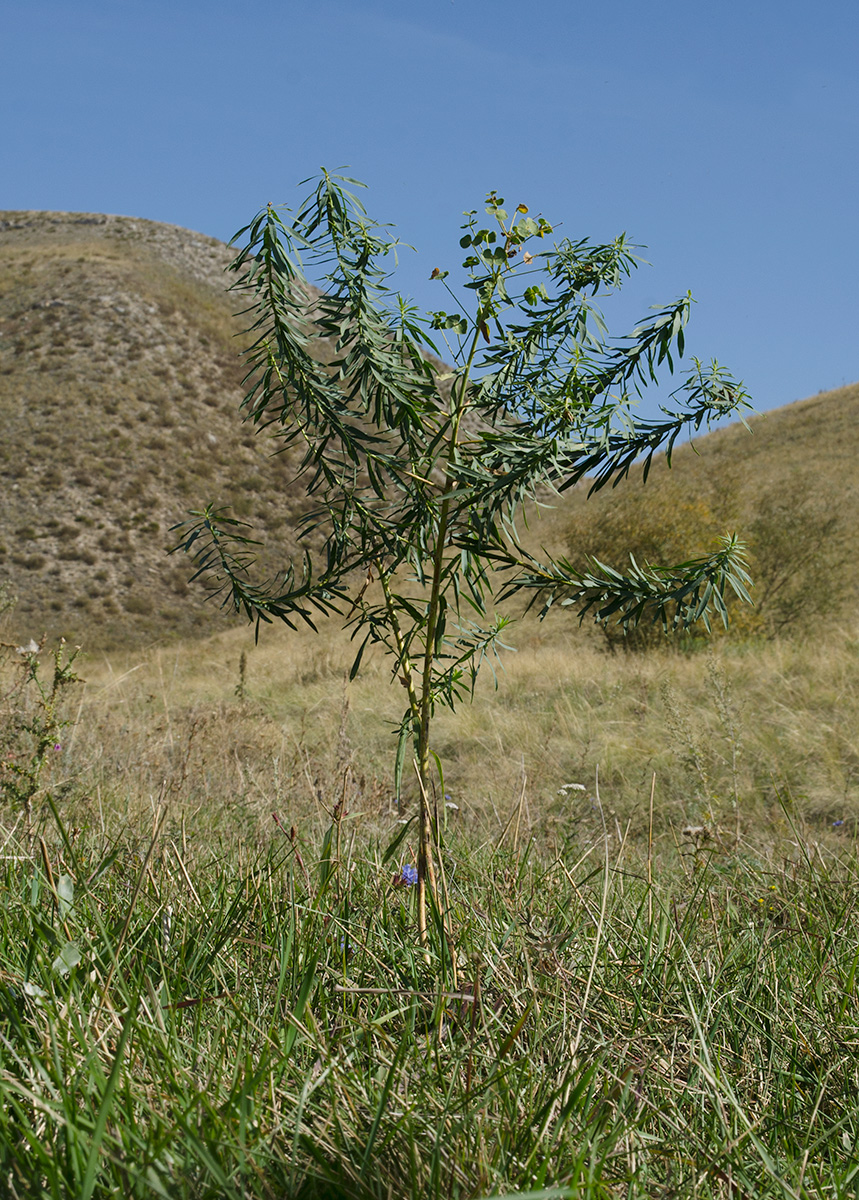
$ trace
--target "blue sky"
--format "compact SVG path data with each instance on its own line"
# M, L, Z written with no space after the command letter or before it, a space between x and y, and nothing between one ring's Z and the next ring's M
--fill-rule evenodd
M761 411L856 380L859 306L859 7L854 0L730 0L689 2L448 0L3 0L0 27L0 208L115 212L177 223L227 240L264 202L296 202L296 183L319 168L346 165L370 186L364 200L374 217L397 224L400 236L419 250L401 258L400 287L426 308L445 305L429 272L457 265L460 213L480 205L489 188L546 216L567 236L607 240L625 229L653 265L639 270L609 317L618 334L649 309L691 289L696 301L686 353L716 357L746 383Z

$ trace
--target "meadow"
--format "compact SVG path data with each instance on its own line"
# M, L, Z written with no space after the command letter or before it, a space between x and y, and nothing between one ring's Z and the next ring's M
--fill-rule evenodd
M832 626L813 639L719 639L632 653L613 651L599 635L558 618L516 627L497 685L484 674L474 704L439 716L434 743L446 770L437 798L441 879L428 956L418 947L414 907L414 793L394 804L390 764L403 697L378 658L347 686L347 638L268 630L256 648L246 630L140 651L82 655L4 652L2 700L2 934L0 938L0 1191L11 1197L464 1197L522 1195L593 1197L847 1197L859 1192L857 1084L857 730L859 631Z

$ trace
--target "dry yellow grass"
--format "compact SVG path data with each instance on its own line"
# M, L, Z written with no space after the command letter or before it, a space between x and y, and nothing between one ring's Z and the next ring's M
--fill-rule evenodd
M457 808L444 811L476 836L497 839L524 795L519 822L522 837L531 832L549 846L602 832L592 798L598 773L601 798L613 836L646 837L651 782L656 777L654 815L657 849L673 847L687 825L703 826L716 842L733 840L737 829L749 845L790 833L788 816L807 825L809 836L825 839L854 837L859 829L859 630L842 631L818 642L716 643L713 649L684 654L668 649L641 654L608 653L597 634L556 617L540 625L529 619L513 630L519 652L507 654L494 691L490 672L482 674L474 704L437 715L434 744L444 766L446 791ZM344 682L352 648L345 633L328 628L324 637L281 629L264 631L258 647L245 629L172 648L83 659L85 679L65 769L85 789L93 818L110 824L152 808L164 787L173 799L175 821L199 836L265 836L276 811L287 824L322 826L332 805L345 794L353 828L370 834L396 817L391 784L395 724L402 714L402 698L381 655L367 655L361 675L351 686ZM236 695L241 654L246 655L245 699ZM414 798L409 790L403 802L407 812ZM564 784L585 787L559 794Z

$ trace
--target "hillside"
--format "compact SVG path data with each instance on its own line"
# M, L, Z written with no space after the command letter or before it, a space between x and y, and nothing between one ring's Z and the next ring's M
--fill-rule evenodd
M237 411L241 399L240 322L224 271L232 253L223 243L186 230L143 220L94 214L9 212L0 214L0 577L18 598L10 634L22 639L47 633L103 648L213 632L230 622L196 585L188 589L189 563L167 555L171 526L210 500L228 504L267 542L260 573L273 572L295 548L294 531L307 500L289 455L272 456L276 444L242 424ZM756 613L739 616L740 624L770 634L855 604L857 577L853 551L859 506L853 475L859 444L859 384L752 418L752 435L739 423L679 448L670 472L658 461L644 492L635 480L586 501L584 488L564 497L534 527L534 539L581 562L587 552L620 566L631 548L639 559L668 563L710 549L717 534L733 528L748 540L758 584Z
M269 568L293 545L292 520L302 508L302 489L292 485L288 459L272 456L273 444L242 425L236 411L241 398L235 298L226 292L229 249L218 241L179 228L136 219L89 214L0 212L0 574L17 596L14 636L38 636L43 631L100 646L149 640L166 632L200 634L223 626L226 619L187 588L188 562L166 556L172 525L211 499L230 504L267 538Z

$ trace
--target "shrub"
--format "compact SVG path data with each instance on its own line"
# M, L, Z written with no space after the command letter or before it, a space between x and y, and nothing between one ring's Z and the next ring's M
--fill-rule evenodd
M28 555L12 555L12 561L27 570L41 570L46 564L47 560L45 556L41 554L30 554Z
M153 606L151 598L138 594L132 594L124 599L122 603L125 611L131 614L144 616L151 615L153 610Z

